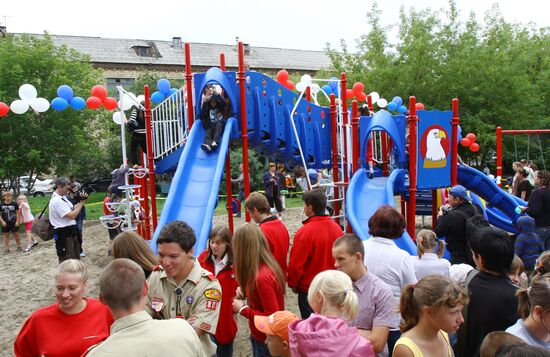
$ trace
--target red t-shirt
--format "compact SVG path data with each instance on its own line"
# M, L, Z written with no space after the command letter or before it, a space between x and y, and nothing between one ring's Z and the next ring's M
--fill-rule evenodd
M288 286L301 292L307 292L311 282L316 275L321 272L330 269L334 269L335 261L332 254L332 249L334 241L343 235L342 229L328 216L312 216L303 222L303 227L299 229L295 236L292 249L290 255L287 278Z
M286 280L287 268L287 263L290 240L288 231L284 223L275 216L270 216L261 222L259 226L267 240L269 244L271 252L281 268Z
M81 356L88 348L106 339L110 333L110 327L114 320L110 311L106 305L94 299L86 298L87 304L84 310L77 314L68 315L58 308L58 304L54 304L35 311L24 324L14 343L14 352L17 357L36 357L40 356L53 357Z

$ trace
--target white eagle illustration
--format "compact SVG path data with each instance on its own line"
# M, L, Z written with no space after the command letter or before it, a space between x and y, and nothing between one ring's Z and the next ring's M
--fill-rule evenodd
M429 131L426 140L426 154L424 162L424 168L439 168L447 166L446 159L446 154L441 143L441 139L447 138L446 133L442 130L435 128Z

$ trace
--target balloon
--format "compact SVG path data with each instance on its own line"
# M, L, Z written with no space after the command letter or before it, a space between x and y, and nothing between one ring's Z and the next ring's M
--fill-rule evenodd
M25 84L19 87L19 95L21 99L29 104L35 99L37 98L37 91L35 87L33 85L29 84Z
M85 100L81 97L75 97L70 100L70 106L75 110L81 110L85 108L86 104Z
M141 94L136 97L137 102L141 103L144 102L145 102L145 96Z
M160 79L157 83L157 87L159 92L166 95L170 93L169 92L171 87L169 80L165 79Z
M396 102L392 101L387 104L387 105L388 110L392 110L392 111L397 109L398 108L398 104Z
M115 98L111 97L106 97L103 101L103 105L105 109L109 110L113 110L117 108L118 104Z
M471 151L474 152L475 152L479 151L480 147L478 143L471 143L470 148Z
M317 94L320 90L320 86L316 83L313 83L311 86L311 91L313 94Z
M306 84L307 85L309 85L312 80L312 77L310 75L306 74L304 75L302 75L301 78L300 82L302 82Z
M285 87L290 90L294 90L295 88L294 82L290 80L287 80L285 84Z
M300 92L303 92L305 90L306 86L306 84L305 83L301 81L296 84L296 90Z
M364 87L363 83L359 82L355 82L352 87L353 92L356 96L357 95L363 92L364 88Z
M476 135L473 133L468 133L465 137L469 139L471 143L475 143L476 141Z
M461 146L462 144L465 148L466 147L470 146L471 142L468 138L462 138L461 141Z
M50 104L48 100L44 98L37 98L30 104L33 109L34 110L39 113L45 112L50 108Z
M352 89L346 89L346 98L348 99L352 99L354 96L355 98L355 96Z
M96 97L100 99L100 100L104 100L107 96L107 90L104 86L100 85L96 85L92 88L91 93L92 97Z
M365 93L361 92L357 94L356 95L357 100L363 102L367 100L367 95Z
M63 99L68 102L72 99L74 94L73 90L70 86L66 85L62 85L58 87L57 92L58 97L59 97Z
M22 100L16 100L12 102L10 106L11 111L15 113L16 114L22 114L26 112L29 108L29 103L26 102Z
M377 103L377 102L380 97L380 95L376 92L372 92L368 95L370 95L373 103Z
M120 125L123 117L121 112L119 111L117 111L113 113L113 117L112 118L114 122L118 125Z
M0 117L2 117L8 114L10 109L8 105L2 102L0 102Z
M417 110L424 110L425 108L423 103L418 102L418 103L415 104L416 111Z
M289 74L286 70L282 69L283 70L278 71L275 78L279 83L283 84L287 82L289 78Z
M334 77L331 77L329 80L329 85L335 94L336 92L337 94L337 90L339 83L338 78Z
M407 108L405 106L401 105L398 108L398 112L402 114L407 112Z
M170 88L168 96L171 96L178 92L178 89L176 88ZM137 97L136 98L137 100Z
M100 98L94 96L90 96L86 101L87 107L93 110L97 109L101 106L101 102L102 103Z
M62 111L66 109L69 104L69 102L65 99L61 97L55 97L51 102L51 106L54 110L58 111Z
M118 107L125 111L130 109L133 105L134 104L128 95L123 95L122 99L118 101ZM158 94L162 95L163 101L164 99L164 95L161 93Z
M321 90L328 95L330 95L333 91L330 85L323 85L325 86L321 87Z
M377 104L380 108L384 108L386 107L388 103L386 99L382 98L379 98L376 103L377 103Z
M401 97L397 96L396 96L392 99L393 100L391 101L396 103L398 107L402 105L403 103L403 99Z
M151 98L152 102L157 104L162 102L165 98L164 94L160 92L157 91L152 94ZM126 109L122 108L125 110L128 110ZM124 103L125 104L126 100Z

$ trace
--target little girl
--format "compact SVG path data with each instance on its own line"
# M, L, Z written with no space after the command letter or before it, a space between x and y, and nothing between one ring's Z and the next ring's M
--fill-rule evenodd
M428 275L414 285L408 285L403 289L400 300L400 309L402 320L400 328L403 334L394 347L393 357L411 357L436 356L449 357L454 356L449 340L448 333L455 333L464 321L461 311L463 306L468 302L468 296L466 290L447 277L439 275Z
M427 275L434 274L443 275L449 277L450 275L449 269L451 265L450 262L442 257L444 252L445 245L443 241L437 238L436 234L432 230L422 229L417 236L417 257L413 257L413 261L416 278L419 280ZM437 245L437 253L434 252Z
M328 270L318 274L312 281L308 291L308 301L314 312L305 320L293 322L288 327L291 356L317 356L332 357L351 356L374 357L375 355L370 341L363 338L359 335L357 328L348 326L348 322L354 319L359 310L358 299L353 289L352 281L348 275L342 272L333 270Z
M35 246L39 244L37 241L33 239L31 231L32 225L34 220L34 216L32 215L30 207L28 203L26 195L21 195L17 197L17 202L19 206L19 222L23 222L25 225L26 234L28 243L26 249L23 251L28 252Z

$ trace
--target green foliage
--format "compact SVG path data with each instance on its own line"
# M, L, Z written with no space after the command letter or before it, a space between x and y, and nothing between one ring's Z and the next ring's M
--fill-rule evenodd
M450 109L451 98L459 98L462 131L476 133L481 150L475 154L464 148L459 149L463 158L477 163L486 162L494 165L495 141L495 130L498 125L506 129L535 129L550 128L550 118L546 112L550 102L550 28L535 29L532 25L511 24L505 21L496 5L479 21L473 13L464 23L459 21L459 11L454 0L450 0L447 10L436 12L427 9L415 10L402 8L399 15L398 38L393 44L388 39L388 30L380 25L380 11L375 3L368 15L369 32L357 38L357 52L349 51L347 44L342 42L339 49L326 46L333 65L333 72L323 73L324 78L347 71L349 88L356 80L366 84L365 92L377 91L388 100L397 95L406 98L413 95L429 109L437 108L443 110ZM531 158L542 168L542 164L536 136L531 138L529 156L527 152L527 136L516 138L520 158ZM513 140L509 138L504 141L505 168L515 159ZM541 142L547 164L550 164L550 135L541 135Z

